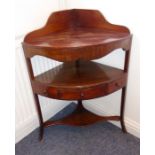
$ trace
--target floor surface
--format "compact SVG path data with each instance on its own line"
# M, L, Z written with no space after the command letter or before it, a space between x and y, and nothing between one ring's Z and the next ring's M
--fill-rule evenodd
M121 129L107 122L101 122L99 123L83 127L61 126L63 125L50 127L45 129L44 138L42 142L38 142L38 128L29 135L23 139L23 140L16 144L16 155L139 155L140 153L140 140L130 134L124 134L121 130ZM67 108L66 108L55 116L55 117L51 119L57 119L64 116L65 115L74 109L74 104L72 104Z

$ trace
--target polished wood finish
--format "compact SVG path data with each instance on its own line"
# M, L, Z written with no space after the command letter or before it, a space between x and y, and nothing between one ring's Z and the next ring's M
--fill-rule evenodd
M49 18L45 26L38 30L32 32L28 34L25 38L23 43L23 47L25 51L26 57L31 57L35 55L40 55L48 57L63 62L67 61L80 60L78 59L85 60L90 60L102 57L106 55L116 48L122 48L128 51L130 47L129 44L131 41L131 36L129 32L128 28L124 27L125 26L114 25L108 22L104 17L99 11L74 9L70 10L53 13Z
M105 121L109 120L120 121L122 127L122 131L126 132L124 121L124 117L125 99L127 80L129 61L132 37L128 28L123 26L116 25L109 23L99 11L93 10L71 9L73 10L66 10L53 13L49 18L46 24L43 28L34 31L27 34L22 43L30 78L35 102L40 122L40 141L43 137L44 128L54 125L60 125L64 124L78 126L91 124L100 121ZM49 121L44 122L40 105L38 95L46 96L47 97L62 100L77 100L78 102L77 108L73 113L66 117L55 121ZM120 116L99 116L90 112L83 107L82 101L99 97L105 96L118 90L122 89ZM90 61L104 56L118 48L122 48L125 53L125 61L123 70L98 63ZM36 55L39 55L63 62L64 63L37 76L34 76L31 62L31 58Z
M35 93L35 91L33 91L33 95L35 103L36 109L38 114L40 127L40 131L39 140L41 141L43 138L44 129L44 125L42 113L39 101L38 94ZM27 66L30 79L32 81L34 78L33 70L30 58L26 58L26 62ZM31 83L32 85L32 82Z
M127 78L127 74L122 70L112 67L104 65L90 61L80 61L78 62L78 66L77 68L75 62L64 63L42 74L37 76L32 80L32 84L34 92L38 94L56 99L67 100L85 100L103 96L107 95L116 91L120 89L125 86Z
M68 116L60 120L52 121L46 121L44 124L45 127L48 127L54 125L65 125L80 126L87 125L95 123L99 121L113 120L117 121L120 120L120 116L99 116L92 113L85 109L82 104L82 103L81 99L78 103L77 108L75 111Z

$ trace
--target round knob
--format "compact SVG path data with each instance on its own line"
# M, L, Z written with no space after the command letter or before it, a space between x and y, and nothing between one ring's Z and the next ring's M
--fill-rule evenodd
M84 97L84 95L85 94L81 93L81 97Z
M121 85L119 83L115 83L115 86L119 87Z

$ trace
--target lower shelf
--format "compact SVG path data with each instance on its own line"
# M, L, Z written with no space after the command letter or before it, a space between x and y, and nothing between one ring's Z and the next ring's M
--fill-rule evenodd
M99 116L92 113L87 110L83 107L82 102L79 102L77 107L76 110L69 115L59 120L53 121L48 121L44 122L43 126L46 127L47 127L55 125L65 125L82 126L87 125L95 123L99 121L103 121L112 120L118 121L120 120L120 116Z

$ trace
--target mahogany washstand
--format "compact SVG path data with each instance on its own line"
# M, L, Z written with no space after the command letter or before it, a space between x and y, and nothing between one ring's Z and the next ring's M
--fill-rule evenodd
M68 125L86 125L103 120L111 120L120 121L123 132L127 132L124 123L124 114L125 98L130 50L132 37L128 28L124 27L125 26L114 25L108 22L100 12L96 10L91 10L74 9L70 10L66 10L53 13L49 18L45 26L26 35L23 42L23 47L28 69L35 101L40 123L40 141L43 137L44 128L53 125L67 124ZM77 100L78 104L77 109L70 115L62 119L55 121L43 121L42 113L39 102L38 95L40 95L55 99L64 100ZM105 96L118 90L122 89L120 116L98 116L90 112L83 107L82 101ZM102 57L119 48L122 48L125 53L125 57L124 70L119 69L91 61L92 60ZM31 58L36 55L44 56L64 63L37 76L34 76L31 62Z

